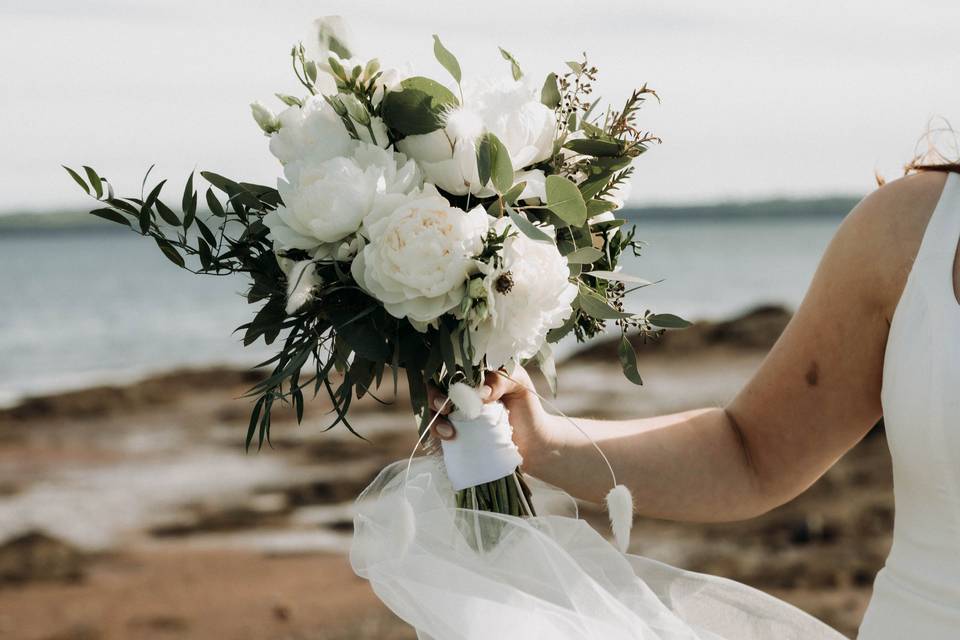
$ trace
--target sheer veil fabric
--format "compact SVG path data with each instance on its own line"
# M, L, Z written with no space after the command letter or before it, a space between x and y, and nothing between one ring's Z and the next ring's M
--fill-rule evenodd
M397 615L416 629L421 640L628 640L791 640L836 640L844 637L795 607L749 587L729 580L682 570L641 556L621 553L576 514L574 501L560 490L532 480L538 517L520 518L455 508L452 487L439 457L415 457L408 473L406 460L387 466L357 500L350 560L356 574L368 580L380 599Z

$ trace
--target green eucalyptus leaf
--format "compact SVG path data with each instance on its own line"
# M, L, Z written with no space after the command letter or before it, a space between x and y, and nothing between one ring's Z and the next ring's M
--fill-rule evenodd
M588 315L598 319L607 319L611 320L631 317L632 314L619 311L610 306L606 301L596 294L590 292L582 287L576 301L576 303L581 310Z
M482 155L486 156L486 160L489 164L489 178L492 182L494 188L498 194L502 194L510 190L513 184L514 172L508 150L495 134L488 132L482 136L478 150L478 166ZM480 184L487 184L481 175Z
M602 199L592 198L586 202L588 219L603 213L616 210L618 207L617 203Z
M587 210L584 199L576 184L563 176L551 175L546 178L546 191L547 201L546 206L566 223L572 226L581 226L586 222Z
M568 264L592 264L604 256L603 252L591 246L589 247L582 247L566 255L566 257Z
M552 329L547 333L546 339L548 343L555 344L573 330L577 323L578 314L575 310L564 322L560 327Z
M412 77L401 82L399 90L388 92L382 101L382 116L388 127L404 135L416 135L429 133L443 127L443 110L450 105L457 104L457 99L449 89L436 81L423 77Z
M536 241L554 242L553 238L530 222L529 220L507 204L506 210L513 224L525 235L529 238Z
M638 370L636 354L626 334L622 334L620 342L618 346L618 357L620 361L624 375L631 383L642 386L643 382Z
M521 181L510 188L503 196L504 201L510 204L514 204L526 187L527 183L526 181Z
M459 86L462 79L462 75L460 66L456 58L449 50L445 48L437 34L434 34L434 55L438 61L451 75Z
M511 70L512 76L515 81L519 81L523 75L520 65L513 55L501 47L498 47L502 57L511 64Z
M547 76L541 90L541 103L552 109L556 109L561 104L561 95L559 89L558 80L556 74L551 72Z
M574 73L578 75L583 72L583 64L573 61L567 61L566 64Z
M646 321L655 326L660 328L673 329L679 329L689 327L692 323L676 315L667 313L661 314L651 314L645 317Z

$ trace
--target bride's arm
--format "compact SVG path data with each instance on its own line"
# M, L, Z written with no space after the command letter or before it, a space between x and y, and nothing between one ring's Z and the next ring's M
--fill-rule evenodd
M881 418L880 392L883 360L890 319L924 229L942 187L942 176L920 176L895 181L868 197L847 216L826 251L803 302L755 375L725 408L708 408L651 418L622 421L576 420L604 449L619 477L632 490L639 513L669 519L708 521L741 519L757 515L794 497L809 486ZM582 498L598 501L610 488L609 478L590 443L563 418L546 414L532 394L518 384L491 374L486 382L491 388L488 400L500 398L508 405L527 471ZM437 431L441 437L453 430L445 421Z

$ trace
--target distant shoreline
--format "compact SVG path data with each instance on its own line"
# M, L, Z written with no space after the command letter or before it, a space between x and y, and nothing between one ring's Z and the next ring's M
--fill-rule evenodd
M679 204L675 205L631 206L622 210L622 214L630 221L684 222L704 220L738 220L751 219L767 221L780 219L817 218L841 218L861 199L855 196L826 196L813 198L780 198L737 202L727 201L708 204ZM48 212L0 212L0 229L1 233L112 231L124 231L121 227L90 215L82 209Z
M162 401L165 396L188 392L204 392L225 387L234 387L241 383L251 385L265 375L265 369L256 370L238 363L213 362L207 365L188 365L152 370L145 370L136 375L105 376L88 384L21 395L0 406L0 427L5 422L16 422L84 414L105 416ZM766 352L774 343L791 317L793 312L781 306L761 305L734 317L718 321L697 321L688 329L668 332L660 339L644 343L637 337L631 337L641 361L654 357L682 360L694 360L712 355L726 357L737 354ZM559 361L559 366L587 366L618 367L617 352L619 340L612 336L581 345Z

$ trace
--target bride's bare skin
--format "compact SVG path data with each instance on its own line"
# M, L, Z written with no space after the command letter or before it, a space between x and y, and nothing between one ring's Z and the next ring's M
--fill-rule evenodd
M688 521L726 521L753 517L790 500L807 488L868 432L881 416L880 394L884 353L891 320L924 231L943 189L944 173L921 173L892 182L867 197L846 217L825 252L802 304L754 376L727 406L626 421L576 420L603 448L621 481L631 488L639 512L649 516ZM596 450L564 419L548 414L525 386L533 386L522 369L515 374L516 383L491 372L487 377L487 402L500 399L508 406L526 471L586 500L599 501L610 488L609 475L599 472ZM441 417L433 428L439 438L456 437L452 425ZM960 300L960 262L954 264L954 287ZM430 401L442 400L434 389Z

